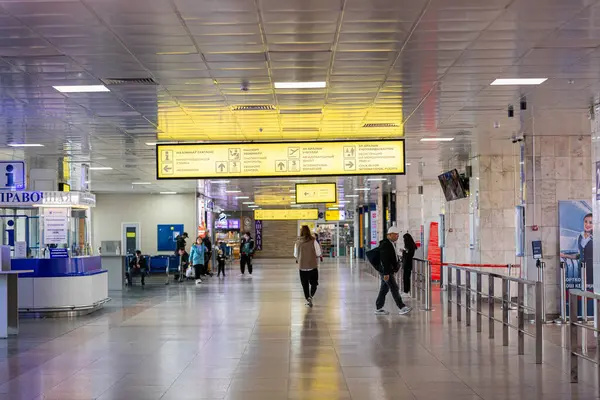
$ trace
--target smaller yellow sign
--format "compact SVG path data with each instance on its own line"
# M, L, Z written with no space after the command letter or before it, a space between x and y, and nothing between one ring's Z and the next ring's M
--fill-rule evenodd
M296 184L296 203L301 204L324 203L333 203L337 202L337 188L336 183L320 183L318 184Z
M330 221L339 221L340 219L340 211L338 210L327 210L325 214L325 220Z
M280 195L266 194L255 194L254 198L254 202L258 205L264 206L283 205L289 205L293 200L294 202L294 197L289 194Z
M278 209L274 210L254 210L254 219L257 220L318 220L318 209Z
M127 232L126 235L127 238L135 238L136 236L135 232Z

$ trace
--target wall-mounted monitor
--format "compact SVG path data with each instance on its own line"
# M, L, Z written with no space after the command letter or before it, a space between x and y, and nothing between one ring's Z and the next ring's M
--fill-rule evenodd
M446 201L452 201L468 197L468 179L462 178L456 169L453 169L442 174L438 176L439 181L445 196Z

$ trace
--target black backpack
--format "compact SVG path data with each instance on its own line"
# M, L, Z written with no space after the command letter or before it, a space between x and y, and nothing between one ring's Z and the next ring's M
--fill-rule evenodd
M379 272L381 272L380 250L379 247L377 247L370 250L365 253L366 257L372 266Z

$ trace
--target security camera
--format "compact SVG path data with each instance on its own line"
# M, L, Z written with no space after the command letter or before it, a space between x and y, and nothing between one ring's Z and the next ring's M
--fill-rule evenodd
M511 142L514 144L524 141L524 136L522 135L513 135L511 138Z
M249 90L250 84L247 80L245 80L241 82L241 86L240 89L245 92Z

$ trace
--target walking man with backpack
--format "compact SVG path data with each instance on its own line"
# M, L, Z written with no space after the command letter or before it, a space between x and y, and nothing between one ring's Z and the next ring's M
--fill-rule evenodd
M388 292L391 292L393 298L400 310L399 315L405 315L411 312L412 308L405 305L400 294L395 275L400 268L400 265L395 244L399 237L400 232L398 228L394 226L387 230L387 237L379 243L379 270L381 278L380 290L376 302L376 315L389 315L389 312L384 309L385 302Z

